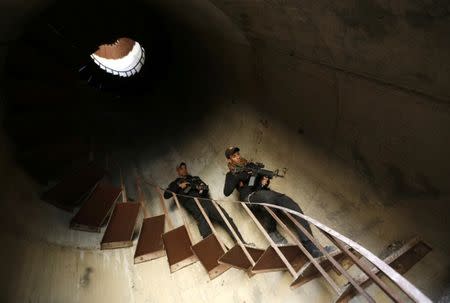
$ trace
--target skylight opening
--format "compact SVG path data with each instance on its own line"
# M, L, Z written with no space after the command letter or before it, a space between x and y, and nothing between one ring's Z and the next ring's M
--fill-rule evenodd
M145 62L145 50L138 42L128 38L120 38L114 43L101 45L95 53L91 54L91 57L98 66L105 71L110 74L122 77L130 77L140 72Z

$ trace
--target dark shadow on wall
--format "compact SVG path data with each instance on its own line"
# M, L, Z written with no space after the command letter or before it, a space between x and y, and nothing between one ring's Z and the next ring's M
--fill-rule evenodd
M346 25L356 31L360 31L364 32L367 38L381 40L398 24L397 16L394 15L391 10L382 6L375 0L367 0L363 1L355 1L353 6L344 2L342 3L336 2L331 9L343 22Z
M353 145L352 152L353 162L355 171L365 179L377 192L385 197L383 200L386 206L395 204L395 200L408 200L412 199L417 200L437 200L440 196L440 190L432 184L427 176L421 172L416 172L413 177L410 176L395 165L391 163L384 163L384 170L381 174L377 175L371 167L368 160L362 154L356 145Z
M386 164L387 177L390 182L392 186L391 190L394 197L400 199L438 199L440 195L440 191L436 187L432 185L427 177L423 173L419 172L416 173L413 180L407 180L409 179L401 169L392 164Z
M140 1L129 1L125 7L121 1L102 1L90 2L85 0L69 3L56 2L41 14L30 21L21 38L10 48L8 53L5 82L6 112L3 126L14 144L16 158L30 174L44 184L60 175L81 161L86 161L88 152L93 149L101 153L119 151L128 154L154 146L155 156L165 155L169 140L189 141L202 119L214 105L211 96L221 94L221 90L228 89L213 59L209 47L204 45L201 38L177 21ZM88 83L89 75L80 75L79 69L90 63L90 68L96 68L90 61L89 55L101 44L110 43L122 36L133 38L144 46L147 52L147 58L142 73L128 79L116 79L100 70L96 71L97 83ZM102 82L109 85L98 86Z

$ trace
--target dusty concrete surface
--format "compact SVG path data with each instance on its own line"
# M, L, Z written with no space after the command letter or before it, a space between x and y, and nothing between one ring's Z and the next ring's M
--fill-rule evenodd
M210 185L213 198L223 199L222 190L226 168L223 153L225 146L239 145L245 157L263 161L270 168L288 168L287 178L274 181L272 187L293 197L308 214L377 253L391 242L419 235L433 247L433 251L405 276L434 300L438 300L450 283L449 205L448 198L450 179L450 121L448 80L450 76L449 15L445 1L400 1L394 5L375 0L355 1L303 1L301 5L296 1L192 1L149 1L144 3L165 18L177 57L167 81L149 95L118 99L79 82L70 62L61 57L45 56L38 49L22 50L25 56L15 55L21 32L29 26L28 20L46 10L46 1L23 2L9 1L1 3L0 63L19 65L23 73L8 74L6 68L1 68L0 96L2 104L28 98L38 105L54 98L72 111L64 117L83 122L75 125L82 135L89 130L112 149L113 154L125 167L128 188L133 197L133 167L162 185L169 183L174 176L174 164L182 160L188 162L192 173L202 176ZM22 151L3 129L0 138L0 232L3 243L0 283L6 291L0 293L1 302L331 302L333 295L321 279L291 292L288 286L291 277L286 273L261 274L250 279L243 273L233 269L211 282L198 263L170 276L166 259L133 266L133 248L106 252L99 251L100 235L68 230L70 215L40 201L37 196L45 187L29 176L27 168L16 164L16 155ZM237 205L222 202L224 206L235 219L245 238L261 247L268 245ZM78 39L94 40L107 32L101 25L91 31L72 32L63 30L78 27L62 9L58 28ZM203 100L197 115L181 116L175 109L186 104L197 106L196 100ZM28 128L36 128L54 113L40 111ZM148 205L154 213L160 213L155 195L147 191ZM191 219L190 227L197 242L201 237ZM379 301L386 301L375 288L369 288ZM57 140L62 139L49 131L43 138ZM86 12L85 24L96 14ZM9 111L3 109L1 117L8 118ZM230 239L220 231L222 238L230 245ZM178 225L182 221L173 213Z

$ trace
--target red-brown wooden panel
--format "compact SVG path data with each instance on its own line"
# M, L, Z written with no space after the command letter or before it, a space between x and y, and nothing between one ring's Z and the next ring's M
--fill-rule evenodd
M85 231L100 232L101 227L110 212L121 192L121 189L106 183L100 183L95 189L92 194L83 204L77 213L73 218L70 225L71 228Z
M132 246L132 237L139 212L141 206L137 203L132 203L129 202L125 203L117 203L114 209L107 227L105 233L101 242L101 249L111 249Z

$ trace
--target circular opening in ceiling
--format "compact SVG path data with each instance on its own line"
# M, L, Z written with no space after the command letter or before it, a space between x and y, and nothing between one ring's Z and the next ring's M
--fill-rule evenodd
M91 58L99 67L108 73L122 77L130 77L138 73L144 64L145 60L145 50L138 42L128 38L119 38L114 44L102 44L95 53L91 54Z

